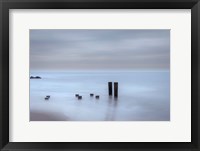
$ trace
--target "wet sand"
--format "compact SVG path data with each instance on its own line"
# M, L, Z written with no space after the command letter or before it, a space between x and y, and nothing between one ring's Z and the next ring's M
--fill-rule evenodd
M30 111L30 121L69 121L69 118L64 115L60 113L55 112L51 112L37 111Z

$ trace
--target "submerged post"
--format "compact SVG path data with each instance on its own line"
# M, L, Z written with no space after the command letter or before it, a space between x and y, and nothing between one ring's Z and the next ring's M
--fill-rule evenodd
M114 82L114 97L118 97L118 82Z
M108 82L108 90L109 96L112 96L112 82Z

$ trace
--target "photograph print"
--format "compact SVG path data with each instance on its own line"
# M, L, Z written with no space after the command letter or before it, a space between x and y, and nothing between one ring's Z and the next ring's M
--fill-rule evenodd
M170 29L30 29L29 33L30 41L30 78L30 121L170 121Z

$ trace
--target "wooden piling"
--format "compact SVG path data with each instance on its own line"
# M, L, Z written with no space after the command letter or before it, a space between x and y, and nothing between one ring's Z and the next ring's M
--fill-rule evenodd
M45 100L49 100L49 97L45 97Z
M82 96L78 96L78 100L81 100L82 98Z
M114 82L114 97L116 97L117 99L118 95L118 82Z
M109 96L112 96L112 82L108 82L108 90Z

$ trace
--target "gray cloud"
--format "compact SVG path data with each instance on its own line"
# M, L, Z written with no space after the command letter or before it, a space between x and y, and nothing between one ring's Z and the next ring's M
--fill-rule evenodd
M31 70L91 70L115 69L120 70L125 69L129 70L140 69L159 69L168 70L170 65L170 30L66 30L30 30L30 66Z

